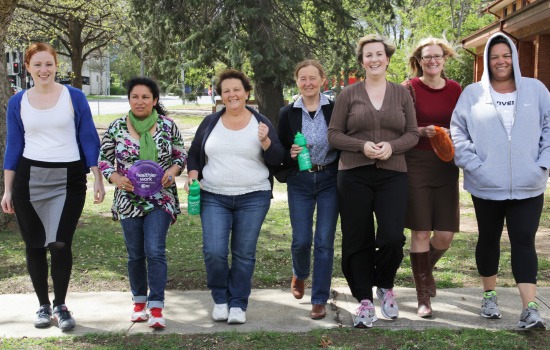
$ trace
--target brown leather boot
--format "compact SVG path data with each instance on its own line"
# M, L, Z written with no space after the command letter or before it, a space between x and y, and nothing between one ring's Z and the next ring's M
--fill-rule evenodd
M436 264L444 254L447 250L448 249L437 249L432 246L431 241L430 244L430 254L429 258L430 268L429 284L430 294L431 298L436 296L436 283L433 275L433 271L435 267Z
M305 282L303 279L299 279L295 276L293 274L291 285L291 291L293 295L296 299L300 299L304 296L305 288Z
M325 318L326 314L326 306L323 304L313 304L312 307L310 314L311 319L312 319L316 320Z
M430 252L412 253L411 251L410 255L411 265L416 288L418 304L417 315L424 318L431 317L432 313L430 297L429 282L430 271L429 258Z

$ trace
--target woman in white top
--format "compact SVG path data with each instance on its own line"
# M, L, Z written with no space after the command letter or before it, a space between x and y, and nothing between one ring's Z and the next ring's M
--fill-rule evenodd
M246 323L245 314L251 289L251 281L255 265L256 246L261 226L269 208L272 195L273 175L268 165L280 165L283 159L283 148L272 125L268 119L246 106L252 87L248 77L240 71L229 69L220 74L215 91L220 95L225 106L221 111L207 116L200 125L189 150L188 165L189 180L185 188L195 179L200 180L202 190L201 195L201 216L203 235L203 250L207 275L207 285L211 292L215 304L212 314L214 321L225 321L236 324ZM228 249L231 241L231 267L228 262Z
M538 310L540 306L536 303L538 266L535 239L544 205L544 195L547 185L550 162L550 94L547 88L538 80L521 76L518 52L513 41L501 32L493 34L488 40L484 52L484 70L480 81L470 85L463 91L453 112L451 122L452 139L455 146L455 163L464 170L464 187L472 196L479 231L475 254L477 267L484 290L480 313L484 318L501 319L496 290L500 258L500 242L505 222L510 243L512 273L518 288L522 304L518 325L522 328L546 328Z
M72 268L72 239L85 202L86 190L86 174L91 169L95 177L94 188L94 203L102 203L105 193L102 178L97 165L99 150L99 140L85 96L80 90L56 83L57 58L55 50L49 44L33 43L25 52L25 66L34 81L34 87L14 95L8 102L6 148L4 162L4 173L5 189L1 204L4 213L15 213L26 248L27 268L40 305L34 324L38 329L51 326L52 308L48 293L48 272L47 249L51 256L51 275L54 289L53 316L57 319L59 328L64 331L75 327L75 321L65 305L65 301Z

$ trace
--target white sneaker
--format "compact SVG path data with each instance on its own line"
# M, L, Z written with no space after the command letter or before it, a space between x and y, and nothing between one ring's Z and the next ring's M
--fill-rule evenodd
M359 308L356 310L356 314L353 320L354 324L353 324L355 328L370 328L373 326L373 322L375 322L378 320L376 315L374 306L371 301L367 299L362 299Z
M225 321L228 319L229 311L228 305L229 304L226 303L222 304L215 304L212 313L212 317L214 321Z
M65 304L64 304L56 306L53 310L53 316L57 319L58 323L58 326L61 331L68 331L74 329L76 324L75 320L71 315Z
M393 289L377 288L377 295L378 299L382 301L381 312L385 318L390 319L397 319L399 312L399 308L397 303L395 299L395 295Z
M147 320L148 316L146 310L146 303L134 303L134 307L133 311L131 315L131 321L134 322L142 322Z
M39 310L36 312L37 316L34 321L34 326L37 328L47 328L51 326L52 310L50 305L49 304L45 304L45 305L40 306Z
M236 307L232 307L229 311L229 315L227 321L228 324L244 324L246 321L246 312L241 309L242 308Z
M148 311L150 312L150 316L148 320L148 323L149 327L157 329L162 329L166 327L166 323L164 318L162 314L163 309L161 308L152 308Z

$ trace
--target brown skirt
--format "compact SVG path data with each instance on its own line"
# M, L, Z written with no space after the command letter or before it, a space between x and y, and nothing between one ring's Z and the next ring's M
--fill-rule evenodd
M458 186L459 170L453 161L449 162L442 162L432 150L425 150L411 149L406 154L408 174L408 201L405 227L415 231L431 231L435 230L455 232L459 232L459 190Z

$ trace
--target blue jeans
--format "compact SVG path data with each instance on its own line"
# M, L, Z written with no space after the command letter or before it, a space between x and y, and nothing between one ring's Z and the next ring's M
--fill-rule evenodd
M292 244L291 248L292 254L293 274L300 279L307 279L310 272L311 250L312 240L314 236L312 291L311 304L326 304L330 294L330 290L333 266L334 246L335 233L338 216L338 206L336 180L337 169L326 169L318 172L301 171L295 175L291 174L287 179L288 200L292 232ZM313 218L316 205L317 211L315 234L313 236Z
M205 191L201 191L201 218L203 233L203 250L207 276L207 286L211 291L213 299L216 304L228 303L230 307L238 307L246 311L251 290L251 282L256 260L256 247L261 227L270 206L271 191L259 191L233 196L215 194ZM231 267L228 262L229 244L231 248Z
M163 308L164 304L165 288L167 280L166 239L168 229L171 223L172 217L169 213L161 209L156 209L146 215L141 217L131 218L120 220L128 254L128 271L132 295L134 303L143 303L148 302L148 308ZM147 296L147 290L149 286L149 296Z

